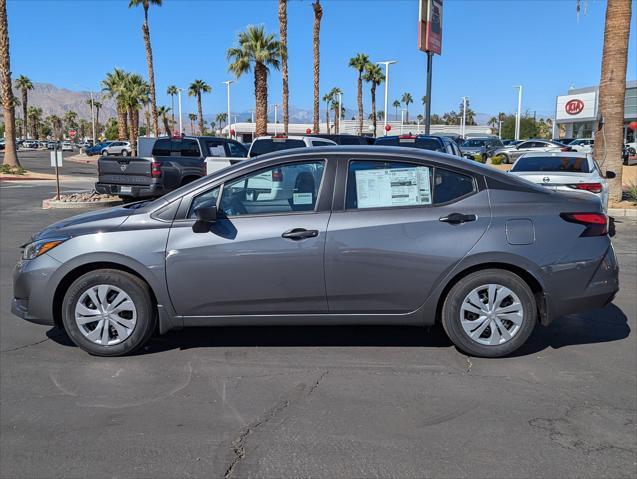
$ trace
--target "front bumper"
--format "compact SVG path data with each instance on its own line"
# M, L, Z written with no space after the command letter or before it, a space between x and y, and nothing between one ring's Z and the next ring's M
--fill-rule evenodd
M98 193L120 196L120 197L147 198L159 197L166 193L165 189L162 184L139 185L126 185L102 183L96 182L95 188Z
M11 308L12 313L21 318L37 324L53 325L53 299L55 292L49 283L50 278L62 264L45 253L39 257L32 260L19 260L13 272L13 298Z

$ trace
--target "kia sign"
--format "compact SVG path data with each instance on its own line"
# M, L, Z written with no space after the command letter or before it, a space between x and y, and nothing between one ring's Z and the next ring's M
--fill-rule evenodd
M566 103L564 108L567 114L572 115L577 115L583 111L585 106L583 101L579 99L572 99L574 100L570 100Z
M429 52L440 55L441 54L442 30L443 0L420 0L419 5L419 18L418 41L418 48L422 51Z
M558 96L556 103L556 118L558 122L568 122L595 121L597 110L596 91L591 91L577 94Z

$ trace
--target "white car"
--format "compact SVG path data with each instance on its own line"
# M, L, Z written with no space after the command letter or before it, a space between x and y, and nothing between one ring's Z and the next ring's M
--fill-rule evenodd
M604 210L607 211L608 203L608 187L606 179L600 171L591 154L576 152L549 152L541 153L528 153L520 157L514 164L509 172L532 182L559 192L583 191L598 196Z
M100 153L103 156L116 155L125 156L129 156L132 151L129 141L113 141L102 149Z
M573 150L582 153L591 153L593 149L594 143L594 139L590 138L584 138L582 139L576 139L567 145Z
M64 151L74 151L74 148L72 143L68 141L65 141L61 143L61 150Z
M264 136L256 138L249 147L248 158L253 157L277 151L285 150L294 148L311 147L331 146L338 145L334 141L320 137L306 136L292 136L277 135L273 136Z

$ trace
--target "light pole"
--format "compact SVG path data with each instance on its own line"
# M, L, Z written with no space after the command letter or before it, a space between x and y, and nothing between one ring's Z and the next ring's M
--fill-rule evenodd
M92 135L93 145L97 144L96 143L96 126L95 122L94 105L94 100L93 93L94 92L90 91L91 101L91 108L92 128Z
M338 107L338 132L336 133L340 134L340 124L342 117L342 93L338 93L339 100Z
M466 126L466 115L467 101L468 97L464 96L462 97L461 97L463 104L462 128L462 137L465 138Z
M274 134L276 137L277 133L277 120L278 106L276 103L274 106Z
M385 79L384 102L384 135L387 136L387 127L386 129L387 123L388 94L389 72L389 65L396 63L398 61L382 61L380 62L376 62L377 64L381 64L385 65ZM339 110L340 108L340 102L339 104ZM340 110L339 113L340 116ZM373 133L376 134L376 132Z
M498 123L499 123L498 130L498 136L501 141L502 138L502 125L503 121L501 120L499 120Z
M177 89L178 95L178 105L179 125L179 130L180 136L183 135L182 114L182 103L181 94L182 90L183 89L179 88Z
M402 108L404 109L401 109L401 122L400 131L400 135L403 135L403 128L404 120L404 116L406 109Z
M519 86L514 86L514 88L518 88L518 103L516 119L515 128L515 140L519 140L520 138L520 132L521 114L522 96L522 92L523 88L522 85L517 85Z
M226 85L227 89L227 112L228 122L230 122L231 122L231 117L230 96L230 85L235 81L231 80L228 80L228 81L221 82ZM229 123L228 136L229 139L231 136L231 124Z

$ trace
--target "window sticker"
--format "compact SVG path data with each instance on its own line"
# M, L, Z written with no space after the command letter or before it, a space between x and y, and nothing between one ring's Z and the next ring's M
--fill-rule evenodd
M383 169L361 170L355 172L356 179L357 199L358 208L367 208L432 204L430 176L430 171L428 167L415 167L413 168Z
M295 193L297 192L293 193L293 204L298 205L303 205L312 204L313 195L311 192L301 193Z
M225 150L223 145L209 145L209 156L214 157L225 157L226 155Z

